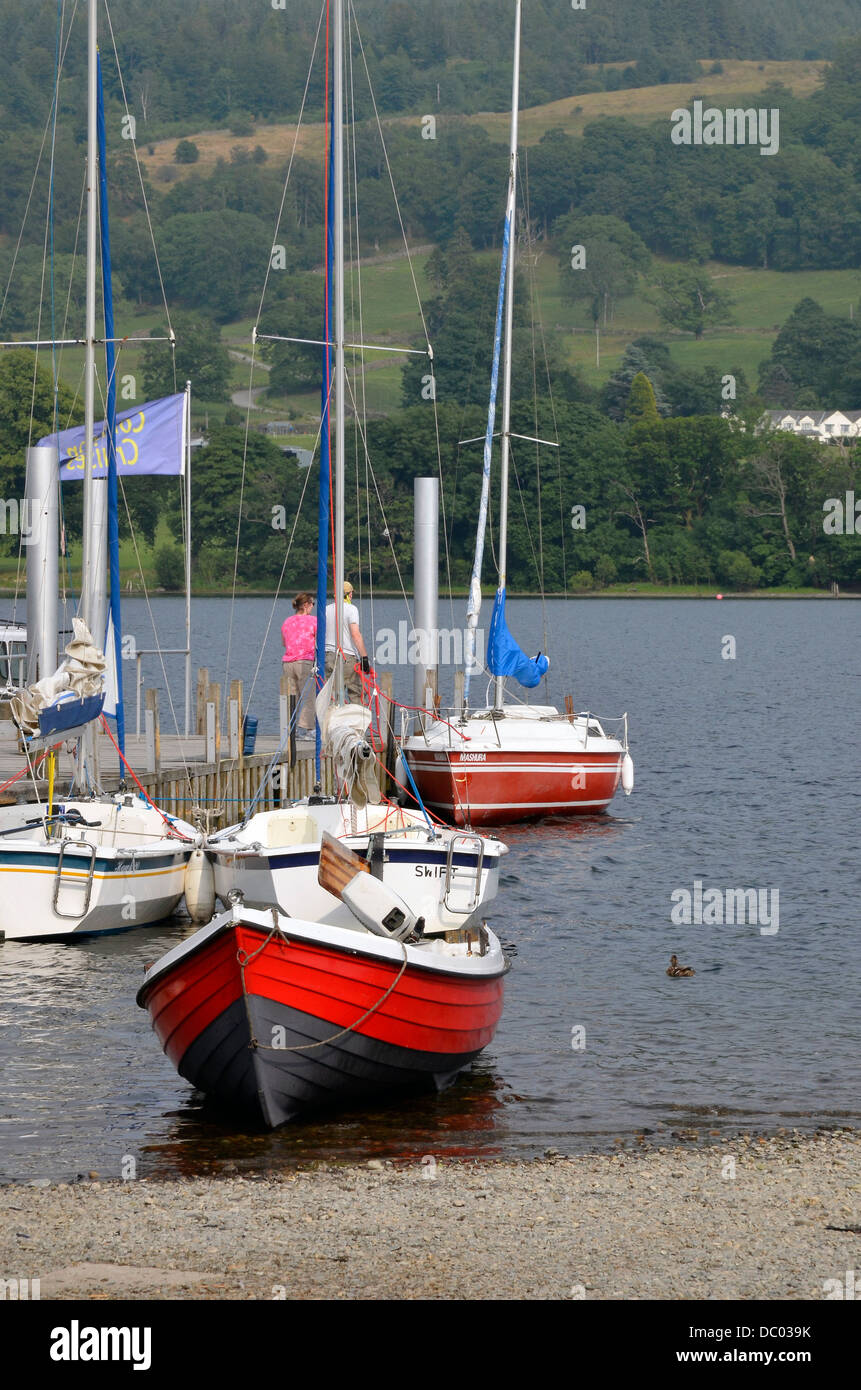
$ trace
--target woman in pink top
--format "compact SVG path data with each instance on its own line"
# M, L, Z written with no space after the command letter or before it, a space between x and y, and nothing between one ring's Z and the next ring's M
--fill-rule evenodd
M284 674L288 676L288 692L299 702L298 729L300 736L313 737L315 724L315 683L313 677L317 620L312 614L315 598L305 591L297 595L293 601L294 615L287 618L282 625L282 638L284 646L283 667Z

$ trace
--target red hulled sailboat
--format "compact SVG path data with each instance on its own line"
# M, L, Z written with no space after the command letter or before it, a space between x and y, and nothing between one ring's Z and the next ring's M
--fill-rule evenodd
M609 734L592 714L505 701L505 679L512 678L526 691L537 688L550 666L547 656L527 657L509 632L505 619L509 464L512 438L558 447L551 441L515 435L511 429L511 377L516 211L521 5L517 0L516 13L508 191L503 239L477 536L467 615L467 642L462 707L445 720L424 712L412 733L401 739L401 755L423 801L457 825L500 825L552 815L592 815L605 810L620 784L627 794L633 789L634 771L627 740L627 715L618 720L620 738ZM479 668L475 655L485 537L487 526L500 356L503 360L500 447L500 488L497 590L489 632L487 664L495 686L491 705L469 708L470 681Z
M439 924L416 918L407 905L350 850L327 836L321 856L320 880L349 906L356 922L352 928L293 919L281 907L253 908L238 903L176 947L148 970L136 1000L149 1014L164 1051L184 1078L211 1096L274 1128L312 1109L349 1105L372 1095L415 1089L442 1089L489 1044L501 1017L506 961L497 937L480 921L453 931L439 931Z

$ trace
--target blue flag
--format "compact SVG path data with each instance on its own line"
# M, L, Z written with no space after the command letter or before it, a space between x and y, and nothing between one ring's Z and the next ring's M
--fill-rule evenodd
M489 633L487 663L489 671L495 676L512 676L525 688L537 687L549 667L549 659L540 653L535 659L528 658L511 635L506 624L505 613L506 592L504 588L496 592Z
M185 394L181 393L136 407L117 415L117 473L127 477L150 475L180 475L184 473L185 449ZM56 444L59 450L60 476L62 481L82 480L85 466L84 427L77 427L40 439L40 445ZM95 425L93 477L102 478L107 475L107 435L105 423Z

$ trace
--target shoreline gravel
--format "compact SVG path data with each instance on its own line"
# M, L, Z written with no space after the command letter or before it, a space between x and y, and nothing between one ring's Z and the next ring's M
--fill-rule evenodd
M713 1146L565 1157L554 1153L531 1162L432 1160L395 1164L379 1159L348 1167L327 1164L249 1177L16 1184L0 1187L0 1279L39 1279L41 1299L663 1299L820 1300L855 1269L861 1299L861 1134L845 1130L817 1135L747 1136Z

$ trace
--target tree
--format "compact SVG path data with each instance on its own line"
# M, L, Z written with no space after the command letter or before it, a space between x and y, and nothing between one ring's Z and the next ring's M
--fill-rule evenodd
M196 163L199 159L199 148L192 140L184 139L178 142L175 150L174 159L177 164L191 164Z
M422 357L409 357L402 373L402 400L405 407L431 399L429 392L434 389L437 402L487 404L493 351L493 337L499 267L476 262L467 233L460 230L444 250L431 257L429 273L441 290L424 308L434 355L433 363ZM528 332L515 333L512 354L512 397L532 398L532 355ZM528 330L523 304L522 284L520 295L515 291L514 326ZM516 291L520 281L516 275Z
M654 391L648 377L642 371L633 377L626 412L626 420L631 423L644 422L650 423L659 421L659 416Z
M185 562L182 550L177 545L171 543L160 546L154 553L154 563L157 585L169 591L183 589L185 581Z
M746 465L746 478L749 500L744 507L745 513L751 517L776 519L791 561L796 562L798 536L803 533L810 544L812 518L818 523L818 535L821 539L821 481L823 469L823 451L809 441L798 438L786 431L776 430L766 436Z
M248 306L251 295L262 286L271 249L270 232L257 217L227 208L218 213L180 214L168 219L163 228L161 239L161 260L165 289L169 299L178 299L191 307L208 310L219 323L233 320Z
M807 388L822 405L850 407L854 404L850 393L861 370L861 334L855 322L827 314L816 301L807 296L797 304L775 339L770 359L760 368L761 387L769 400L787 394L779 390L782 381L791 383L793 400L776 399L776 404L794 404L799 390Z
M269 297L261 323L261 331L317 340L323 336L322 327L324 300L322 279L317 275L292 275L286 279L281 275L276 296ZM268 390L270 398L305 392L320 387L323 368L323 350L320 346L278 342L266 346L266 355L271 363Z
M720 322L728 322L733 298L729 292L718 287L712 275L704 267L667 267L655 276L656 293L652 297L662 321L671 327L687 332L692 332L697 339L702 338L705 328Z
M205 316L178 314L172 320L177 343L173 351L168 343L158 342L144 348L141 360L146 399L160 398L184 389L186 380L191 380L194 398L209 402L220 402L227 396L231 372L231 364L227 349L221 344L220 328ZM152 330L152 337L163 338L167 335L167 325L163 324Z
M27 349L5 351L0 356L0 488L4 497L24 497L27 447L52 433L55 428L64 429L83 422L83 409L75 396L62 382L58 385L56 399L56 426L54 409L55 403L53 379L50 371L38 364L35 354Z
M651 257L641 238L621 219L611 216L576 216L562 218L554 227L554 241L562 258L562 291L568 298L589 300L592 320L596 323L602 315L606 327L616 299L633 293L640 273L648 269Z
M197 453L192 478L192 542L195 573L206 582L221 582L232 572L239 528L238 560L240 581L275 585L281 574L290 543L291 583L312 585L316 571L316 494L313 487L304 509L299 509L304 488L311 476L309 469L301 468L272 441L256 431L246 435L244 428L212 428L207 446ZM169 520L174 535L181 539L183 518L177 513Z
M640 373L645 374L652 385L659 414L669 414L670 407L663 391L663 381L675 370L667 346L657 339L643 337L626 346L622 360L605 385L600 396L601 409L614 420L624 420L634 378Z

